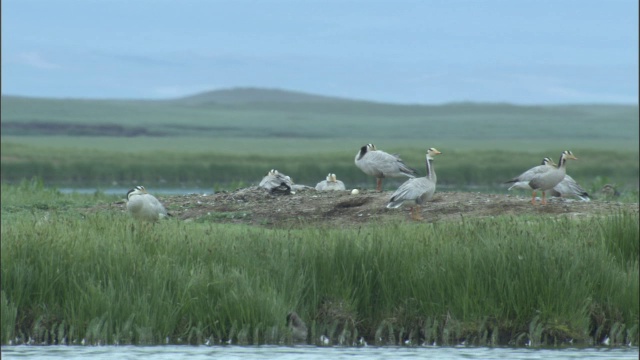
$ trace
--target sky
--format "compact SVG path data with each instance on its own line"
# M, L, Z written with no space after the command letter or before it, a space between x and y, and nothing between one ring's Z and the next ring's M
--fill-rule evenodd
M2 94L40 97L165 99L191 95L199 92L240 87L271 88L363 100L407 104L436 104L464 101L527 104L596 103L638 104L638 0L262 0L2 0L1 43Z

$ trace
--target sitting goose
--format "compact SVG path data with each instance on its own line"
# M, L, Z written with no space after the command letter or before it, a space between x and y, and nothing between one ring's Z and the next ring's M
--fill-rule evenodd
M574 196L579 198L583 201L590 201L590 197L588 193L569 175L565 175L564 179L550 191L550 195L556 197L569 197Z
M532 190L529 185L529 181L534 177L539 174L549 171L556 168L555 164L551 158L545 157L542 161L541 165L536 166L526 171L518 176L513 178L505 183L514 183L508 190L517 189L528 190Z
M337 180L337 178L335 174L329 173L326 178L327 179L320 182L316 185L315 189L319 191L336 190L346 190L346 188L343 182L339 180Z
M127 209L132 216L134 218L138 220L155 221L170 216L164 207L157 198L147 192L144 186L139 185L127 192L127 201L126 205Z
M293 182L289 176L280 173L276 170L272 169L265 175L259 184L259 186L267 190L271 193L277 193L290 194L293 184Z
M531 203L535 205L535 198L537 190L542 191L542 199L541 204L546 204L546 191L553 189L557 185L566 177L566 160L571 159L578 160L571 151L565 150L560 157L558 168L554 168L548 171L543 172L536 175L529 181L529 185L533 191Z
M434 148L429 148L426 155L426 169L427 173L425 177L411 178L404 183L395 191L386 207L389 208L397 208L406 203L411 203L411 217L415 220L421 220L421 212L420 214L421 205L432 198L436 188L436 182L437 180L432 162L435 155L441 154L441 152ZM414 211L414 205L416 209Z
M377 181L376 191L382 192L382 179L386 177L397 177L406 176L413 178L417 175L417 171L406 165L398 155L393 155L377 149L373 144L367 144L360 149L355 158L355 165L362 170L365 174L376 177Z

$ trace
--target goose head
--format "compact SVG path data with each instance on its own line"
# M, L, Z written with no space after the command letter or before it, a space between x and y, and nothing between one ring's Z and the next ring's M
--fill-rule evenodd
M577 160L579 159L575 156L574 156L572 152L568 150L564 150L562 154L562 158L566 159L570 159Z
M333 183L337 182L337 179L336 174L332 174L334 173L330 174L329 181L331 182L335 182Z
M551 158L547 157L545 157L542 161L541 165L557 166L557 165Z
M427 151L427 156L426 154L427 159L434 159L432 158L436 155L442 154L441 152L434 148L429 148Z
M375 145L374 145L370 143L361 147L356 157L357 160L361 159L367 152L376 150Z
M575 156L574 156L572 152L568 150L566 150L562 152L558 165L559 168L563 168L566 164L566 160L570 159L575 160L579 159Z
M147 192L144 186L139 185L132 189L127 192L127 199L128 201L131 197L132 196L138 195L147 194Z

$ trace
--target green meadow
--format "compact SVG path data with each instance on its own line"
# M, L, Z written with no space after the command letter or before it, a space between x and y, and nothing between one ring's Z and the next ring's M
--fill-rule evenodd
M85 212L90 205L116 201L116 196L62 194L35 181L26 181L18 185L2 185L1 300L1 343L64 344L179 344L227 343L238 344L291 344L284 318L289 311L297 311L310 327L309 343L318 345L323 334L335 344L352 345L363 341L376 345L411 344L510 346L592 346L608 338L611 346L639 345L639 234L637 213L618 213L582 221L541 217L500 217L428 224L400 223L341 229L306 227L266 229L246 226L168 220L154 225L135 223L125 214L113 211Z
M424 173L424 158L427 147L435 147L444 153L436 163L440 184L463 190L471 186L501 190L501 183L540 163L544 156L557 160L563 150L572 150L581 160L569 164L568 172L590 191L608 182L630 191L638 190L638 107L633 105L603 105L523 106L507 104L456 103L439 105L398 105L355 101L274 90L236 89L202 94L180 99L158 101L114 100L43 99L2 96L2 182L13 183L36 176L53 186L82 187L132 186L142 183L149 188L179 186L192 186L221 189L257 183L268 170L274 168L291 176L297 183L313 185L332 171L347 184L360 187L369 180L353 164L354 155L363 144L371 143L388 152L400 154L409 165Z

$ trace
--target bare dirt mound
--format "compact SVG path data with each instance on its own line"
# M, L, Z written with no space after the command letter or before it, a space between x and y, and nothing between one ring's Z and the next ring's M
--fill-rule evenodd
M353 195L348 191L328 191L322 192L311 189L301 190L289 195L273 195L258 187L249 187L230 192L222 192L214 194L193 194L173 196L158 196L173 217L185 221L225 223L238 223L270 227L283 227L317 225L334 227L357 226L365 224L404 221L411 221L408 207L389 209L385 207L392 193L391 191L379 193L372 190L362 190L358 195ZM589 202L555 198L546 205L532 205L528 196L509 194L491 194L468 192L438 192L433 199L422 207L423 222L450 221L458 221L464 218L476 218L507 215L520 215L556 217L560 215L581 218L599 215L614 214L623 211L638 213L638 203L624 203L593 200ZM90 209L93 211L108 208L126 211L124 201Z

